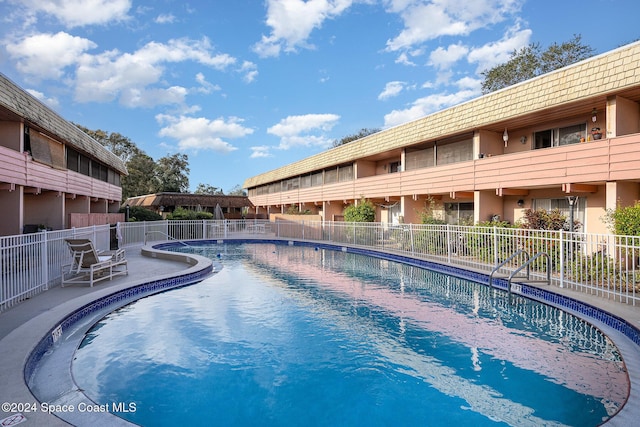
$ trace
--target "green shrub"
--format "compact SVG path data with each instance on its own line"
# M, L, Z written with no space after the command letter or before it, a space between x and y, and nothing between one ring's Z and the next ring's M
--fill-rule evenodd
M363 196L360 201L357 205L353 204L346 207L344 211L344 218L346 222L375 222L375 207L372 202L368 201Z
M640 236L640 201L638 201L632 206L622 207L612 210L607 211L607 219L615 235L636 236Z
M428 195L425 202L425 206L423 210L419 212L420 219L422 224L441 225L446 224L446 221L436 216L436 207L437 201L432 197Z
M176 207L174 211L166 216L168 220L208 220L213 219L214 215L210 212L189 210L181 207Z
M162 220L162 216L150 210L143 207L137 206L129 206L129 221L155 221ZM119 210L120 213L126 213L126 207L124 207Z

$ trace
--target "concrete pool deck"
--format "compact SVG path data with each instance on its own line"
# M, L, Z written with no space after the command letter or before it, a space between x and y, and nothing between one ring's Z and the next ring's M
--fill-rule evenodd
M103 298L111 293L160 279L170 278L196 268L185 261L159 259L143 255L141 246L126 247L130 275L117 277L110 281L102 282L92 288L82 285L53 288L15 306L0 314L0 402L21 405L19 415L3 407L0 413L0 421L12 416L23 426L65 426L69 424L61 419L44 411L24 381L24 367L32 350L60 321L74 311L93 301ZM610 336L622 352L631 381L631 391L629 400L621 411L606 424L612 426L625 426L634 425L640 417L640 347L621 334L599 324L592 322ZM600 297L563 289L553 288L554 292L578 299L625 320L640 329L640 307L610 301ZM99 417L89 416L86 421L75 425L114 426L113 417L104 418L104 423ZM122 425L128 424L122 420Z

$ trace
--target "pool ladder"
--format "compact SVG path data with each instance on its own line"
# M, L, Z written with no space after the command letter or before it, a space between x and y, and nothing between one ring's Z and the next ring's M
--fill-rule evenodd
M549 255L545 252L540 252L531 257L527 251L520 249L514 253L509 257L497 265L492 271L489 278L489 284L490 288L493 288L493 278L498 277L507 278L508 285L507 287L510 303L512 298L512 283L515 278L518 283L528 284L543 283L549 285L551 281L551 265ZM542 256L546 261L546 279L531 279L530 272L530 265ZM520 255L524 255L525 262L507 275L503 275L497 274L499 270L505 266L508 263ZM517 276L524 269L525 269L525 276Z

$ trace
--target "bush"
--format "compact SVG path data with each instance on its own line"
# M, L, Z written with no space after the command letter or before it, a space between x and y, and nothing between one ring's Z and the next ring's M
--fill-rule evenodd
M210 212L198 211L189 210L181 207L176 207L174 211L166 216L168 220L208 220L213 219L214 215Z
M554 209L548 212L543 209L532 210L527 208L524 212L524 218L521 224L522 228L541 230L569 230L569 225L566 216L558 209ZM577 230L581 225L578 221L574 221L574 230Z
M620 207L615 210L609 210L607 213L608 221L615 235L636 236L640 236L640 201L636 201L635 205L620 208Z
M432 196L428 196L425 202L425 206L423 210L419 212L420 218L422 224L441 225L446 224L446 221L440 218L436 214L436 206L437 202Z
M157 221L162 220L162 216L150 210L143 207L137 206L129 206L129 221ZM124 207L119 210L119 213L126 213L126 207Z
M360 201L357 205L350 205L346 207L344 211L344 215L345 221L350 222L375 222L375 207L372 202L368 201L363 196Z

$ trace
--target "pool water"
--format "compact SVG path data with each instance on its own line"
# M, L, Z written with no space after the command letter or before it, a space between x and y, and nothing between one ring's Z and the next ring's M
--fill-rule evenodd
M503 292L464 280L386 260L319 248L263 244L228 244L197 248L197 252L219 260L225 268L201 283L142 299L110 314L91 329L76 352L72 366L75 382L91 399L100 404L134 403L136 411L117 415L140 425L382 426L393 425L525 426L556 425L597 426L616 412L626 400L629 385L625 367L614 344L596 328L560 310L515 296L511 306Z

